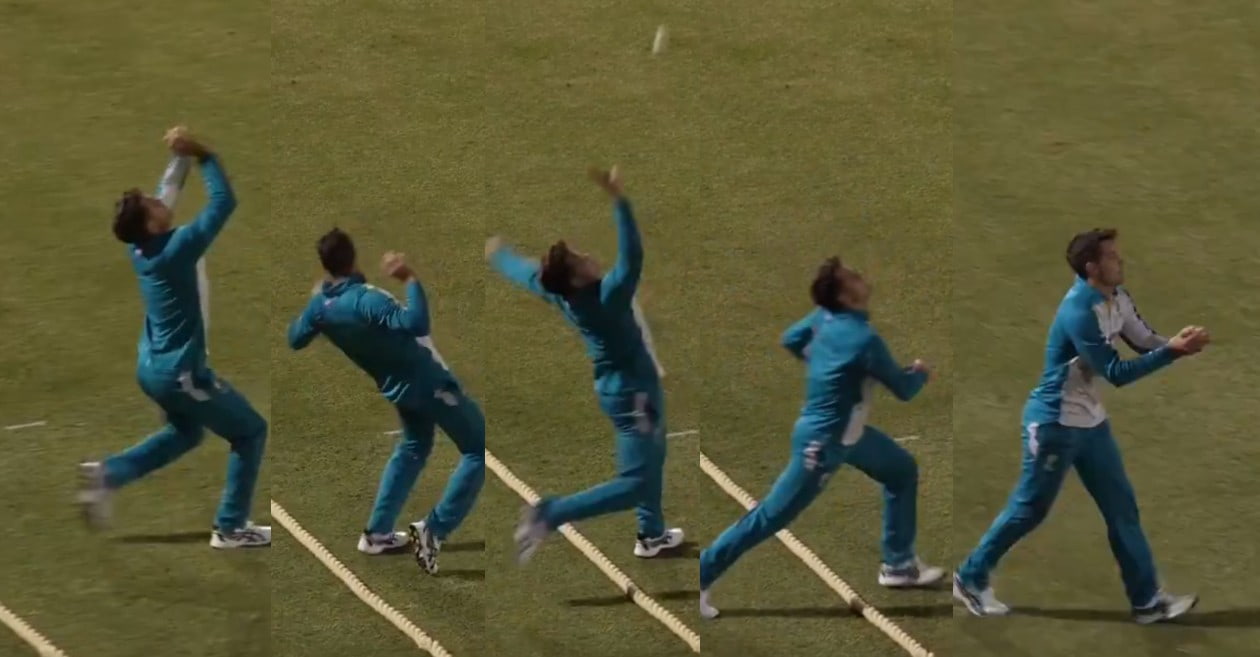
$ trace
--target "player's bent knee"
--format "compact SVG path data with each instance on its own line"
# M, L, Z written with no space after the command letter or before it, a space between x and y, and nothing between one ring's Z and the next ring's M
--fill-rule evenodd
M1037 500L1021 506L1017 515L1020 519L1035 526L1043 522L1048 515L1051 505L1047 502Z
M896 479L897 483L904 487L916 486L919 479L919 469L916 461L911 455L907 457L898 471Z
M194 448L200 444L204 439L205 435L205 431L201 426L182 428L177 430L184 444L190 449Z
M420 462L422 464L426 463L429 455L432 449L416 441L404 440L399 441L396 447L396 454L404 458Z
M265 444L269 430L269 426L266 420L257 414L243 425L236 440L241 440L256 444L260 447Z

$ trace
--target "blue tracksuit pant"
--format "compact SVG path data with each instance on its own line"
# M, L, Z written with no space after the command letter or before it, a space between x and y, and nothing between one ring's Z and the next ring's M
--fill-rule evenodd
M799 421L792 440L792 455L788 465L762 501L738 521L723 532L712 545L702 551L700 562L700 588L707 588L746 552L787 526L820 494L830 476L843 464L850 464L884 486L884 503L882 559L887 564L899 565L913 559L916 528L918 470L914 458L891 438L869 425L858 442L847 448L830 436L821 436Z
M613 423L616 434L616 457L617 473L614 478L584 491L564 497L544 499L538 506L542 519L551 529L587 518L635 508L640 536L654 538L662 536L666 529L662 509L663 471L667 450L662 391L658 389L652 392L631 392L600 396L601 408Z
M421 473L434 446L436 428L440 427L455 445L461 455L459 463L450 477L442 497L426 518L426 525L438 540L444 540L460 526L472 510L483 486L485 477L485 419L477 403L461 393L447 391L421 402L409 402L395 405L402 424L403 434L383 472L375 504L367 528L369 532L382 534L394 531L396 520Z
M1108 421L1091 428L1074 428L1056 424L1028 425L1023 432L1023 456L1021 476L1006 506L957 573L966 585L980 589L987 587L990 573L1000 560L1017 542L1036 528L1047 516L1069 470L1075 467L1085 488L1094 499L1105 521L1111 549L1119 565L1126 591L1132 605L1136 607L1148 606L1160 588L1151 551L1141 527L1137 502Z
M188 373L176 376L142 370L137 375L142 390L166 413L167 425L135 446L104 460L106 485L119 488L171 463L200 444L206 427L230 443L227 480L216 516L215 527L228 532L243 527L247 522L266 444L267 423L242 395L208 369L196 374Z

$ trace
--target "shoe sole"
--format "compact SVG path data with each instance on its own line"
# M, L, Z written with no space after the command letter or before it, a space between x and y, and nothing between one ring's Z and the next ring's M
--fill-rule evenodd
M271 545L270 541L263 543L232 543L211 539L210 546L215 549L244 549L268 547Z
M917 578L912 580L904 578L889 578L882 574L878 578L878 584L886 588L897 589L930 588L941 582L945 577L947 573L943 571L935 577L927 580Z
M389 554L397 554L405 552L411 545L411 540L391 547L382 547L366 543L361 539L357 547L358 551L366 555L373 556L377 556Z
M427 558L423 555L427 550L423 538L418 530L414 526L410 526L408 530L413 548L414 557L419 567L425 572L430 575L435 575L438 571L438 566L436 562L436 558Z
M961 584L956 574L953 580L953 595L954 599L962 603L967 610L974 616L981 617L987 617L989 614L985 612L982 604L978 598L968 592Z
M541 545L549 532L543 532L541 536L536 535L533 524L528 527L519 527L514 533L513 538L517 548L517 561L518 565L523 565L529 561Z
M634 556L645 559L654 558L664 551L676 549L682 546L685 541L681 535L676 543L659 545L649 550L642 547L642 543L637 542L634 551Z
M1141 625L1150 625L1170 622L1192 611L1197 605L1199 601L1199 597L1195 596L1188 607L1182 611L1174 615L1164 615L1152 617L1148 620L1141 617L1135 618L1136 622Z

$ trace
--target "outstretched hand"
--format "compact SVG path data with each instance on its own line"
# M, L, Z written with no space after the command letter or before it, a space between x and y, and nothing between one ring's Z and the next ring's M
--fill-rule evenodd
M606 171L593 167L587 172L590 178L613 198L621 198L624 192L624 185L618 168L615 164L610 170Z
M492 236L486 240L484 254L486 259L488 260L503 246L503 240L498 236Z
M1210 335L1205 327L1193 325L1184 328L1175 336L1168 341L1169 348L1178 353L1185 355L1197 354L1210 343Z
M193 138L185 126L176 126L168 129L163 138L164 142L171 151L177 155L189 157L201 158L208 154L208 149L198 141Z
M382 258L382 271L387 275L400 281L405 282L414 277L414 273L405 262L405 255L399 252L389 251L384 254Z

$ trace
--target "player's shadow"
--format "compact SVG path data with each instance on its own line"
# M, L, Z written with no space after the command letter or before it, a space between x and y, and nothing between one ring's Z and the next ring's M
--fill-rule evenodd
M468 581L484 581L486 577L485 569L450 569L446 570L440 570L435 576L438 578L445 578L458 579Z
M587 598L567 600L568 607L609 607L633 603L629 595L612 595ZM674 601L685 600L699 600L699 590L674 590L676 591L649 592L649 595L659 600L670 600Z
M460 552L485 551L486 545L485 540L479 541L470 541L444 544L442 547L442 552Z
M697 543L690 541L685 541L673 549L661 551L655 558L658 559L698 559L700 553L700 549Z
M825 607L757 608L721 608L720 618L754 617L763 618L828 618L857 617L859 616L846 606L831 606ZM884 616L902 618L930 618L951 617L953 613L952 605L948 604L929 605L879 606L878 609Z
M1193 610L1165 625L1174 627L1178 626L1204 628L1212 627L1235 628L1260 628L1260 607L1241 607L1239 608L1204 611ZM1054 619L1059 620L1097 622L1134 623L1130 612L1118 610L1068 609L1021 607L1012 610L1013 614Z
M573 599L567 601L568 606L573 607L609 607L623 605L632 603L631 597L624 595L612 595L587 598Z
M137 534L118 536L111 539L116 542L130 544L176 544L209 543L210 532L206 530L193 531L179 532L164 534Z

